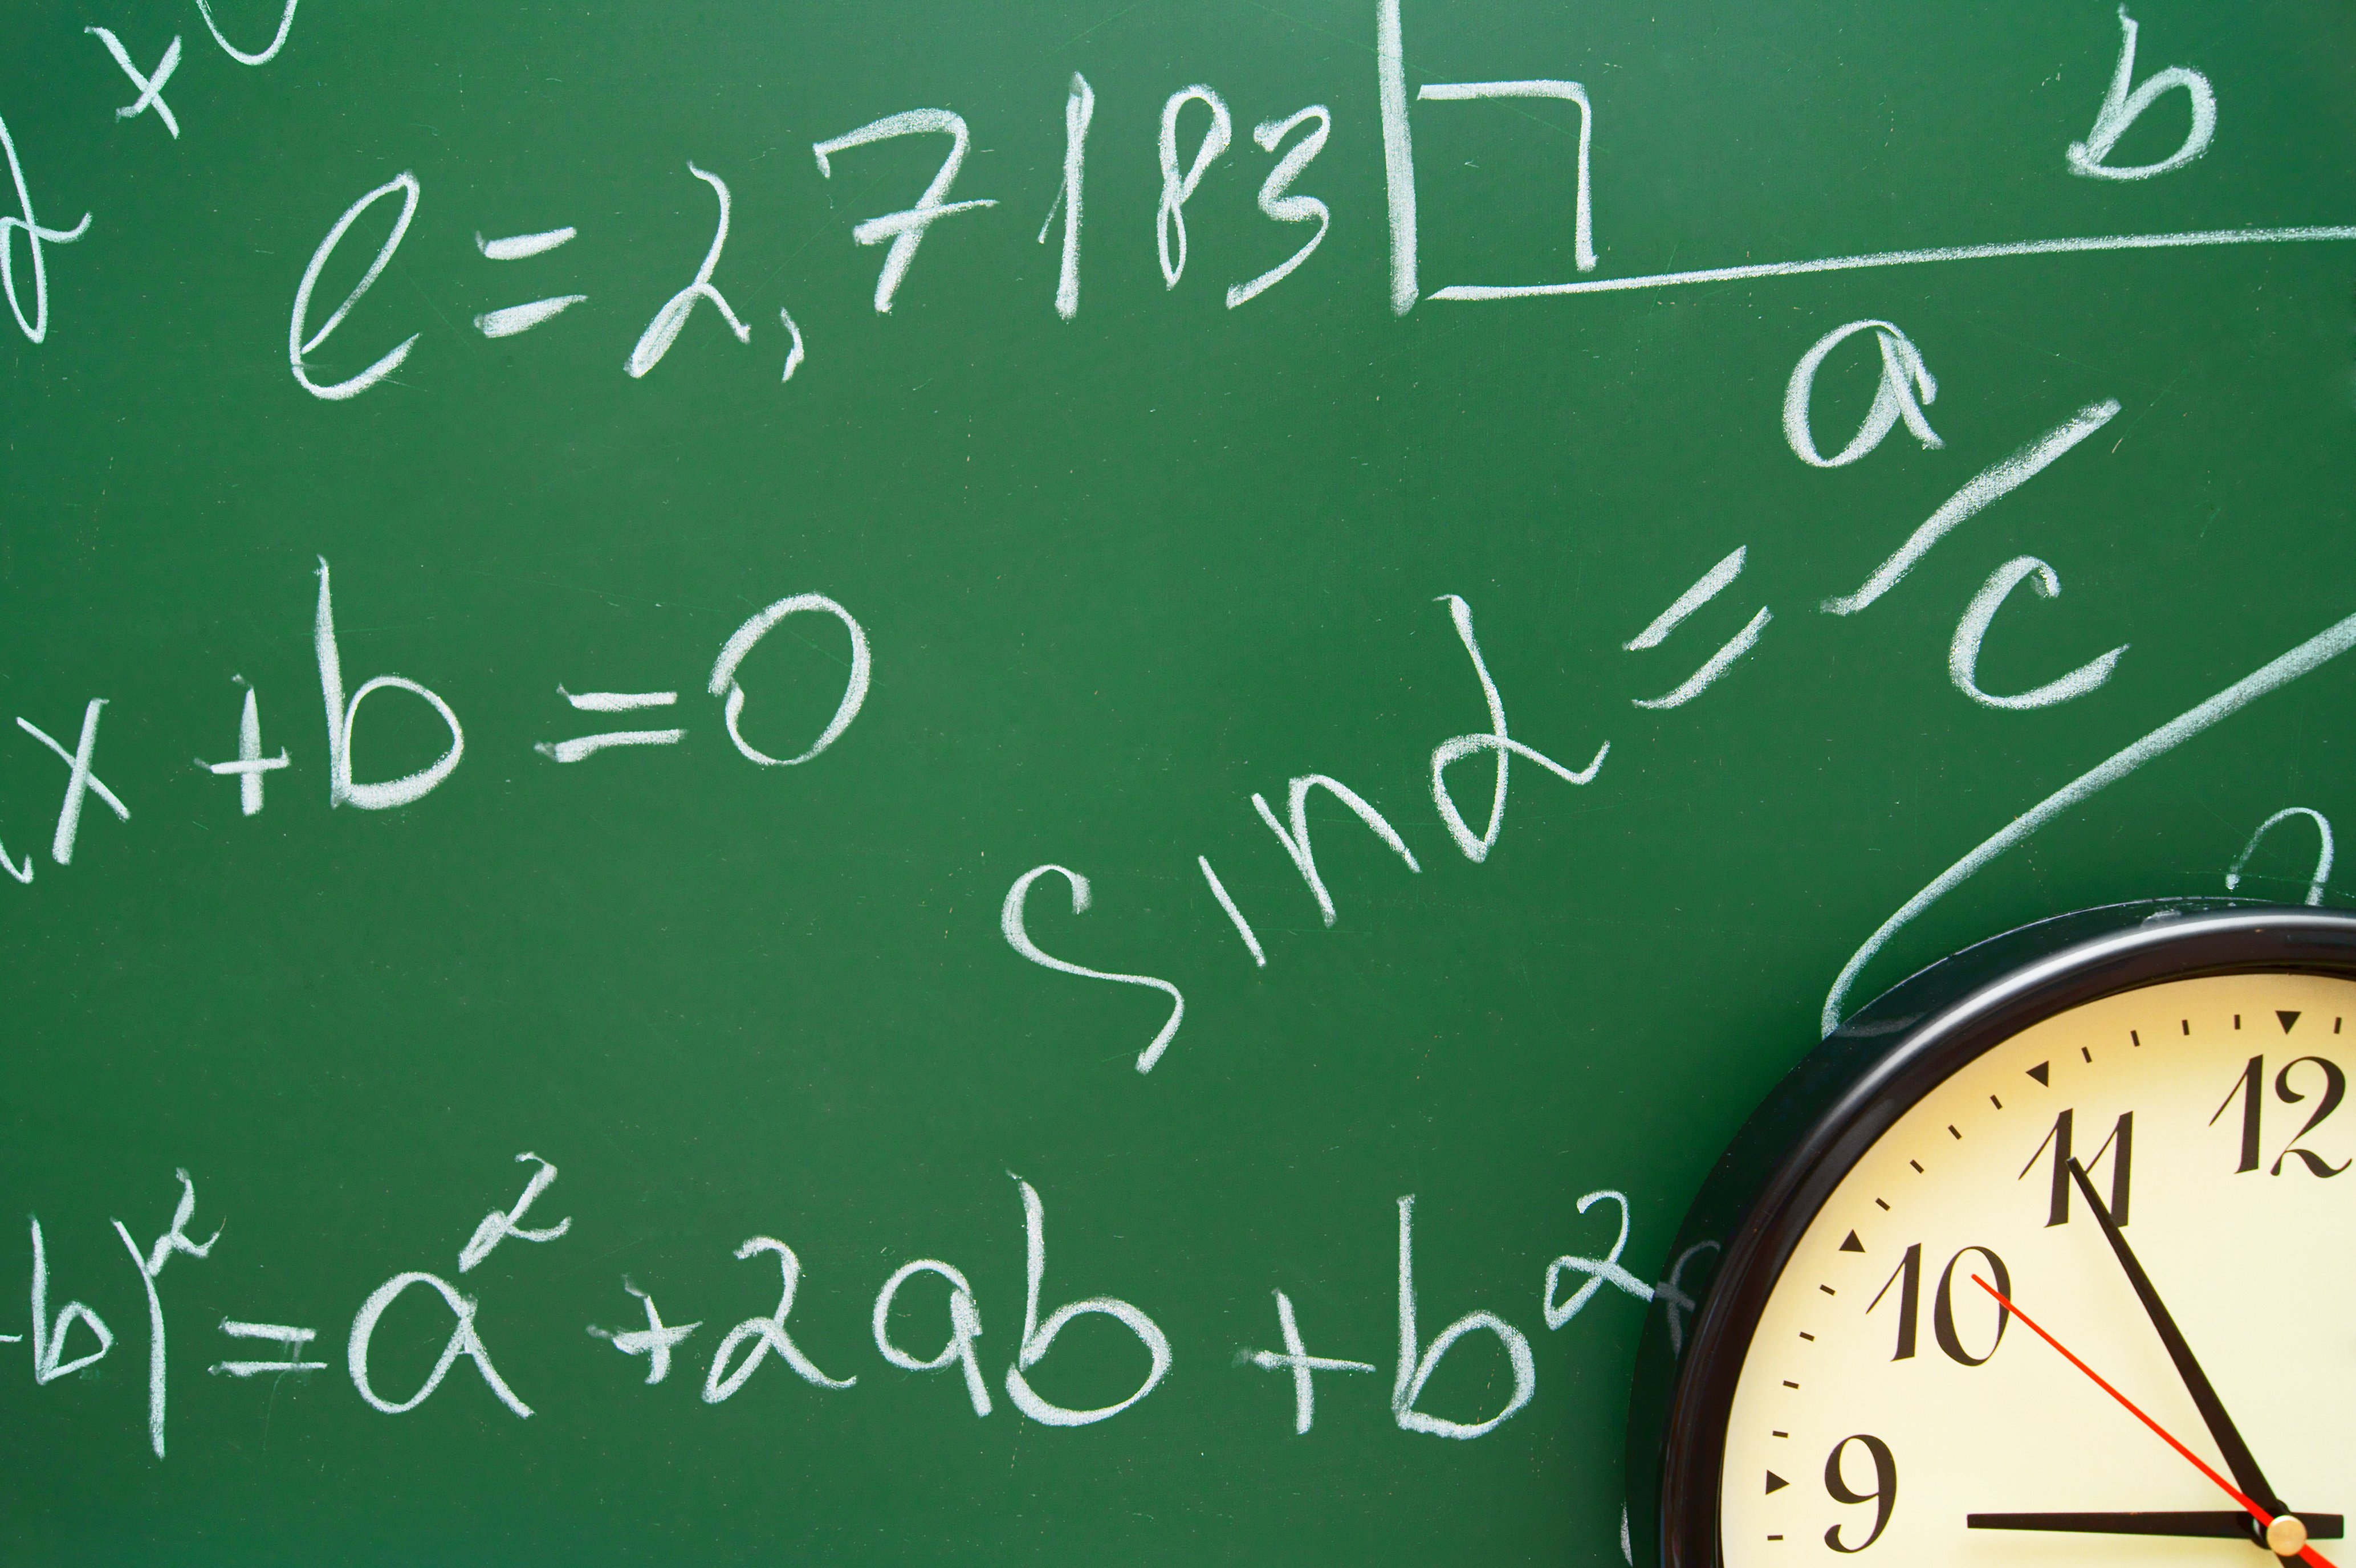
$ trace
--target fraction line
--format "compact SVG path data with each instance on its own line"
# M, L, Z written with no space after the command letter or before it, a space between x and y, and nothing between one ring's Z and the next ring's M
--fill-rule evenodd
M2356 225L2214 229L2169 233L2081 237L1886 251L1792 261L1758 263L1636 276L1527 285L1452 285L1434 291L1429 297L1436 300L1477 301L1602 293L2018 256L2242 245L2356 240Z

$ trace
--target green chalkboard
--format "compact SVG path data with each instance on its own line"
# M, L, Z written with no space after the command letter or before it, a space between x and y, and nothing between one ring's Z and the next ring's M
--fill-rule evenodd
M2223 892L2335 902L2329 834L2350 812L2354 614L2356 19L2343 5L1982 5L1138 4L123 5L24 4L0 52L10 319L0 333L0 1554L13 1563L1619 1563L1627 1377L1677 1217L1747 1109L1843 1013L1939 955L2035 917L2126 898Z

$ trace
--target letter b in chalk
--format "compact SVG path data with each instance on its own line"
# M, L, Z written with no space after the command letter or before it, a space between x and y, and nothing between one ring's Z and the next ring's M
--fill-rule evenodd
M2065 155L2068 166L2079 176L2115 181L2141 180L2171 171L2199 158L2208 148L2215 133L2217 110L2214 91L2204 75L2185 66L2173 66L2157 72L2131 90L2138 28L2123 5L2118 10L2123 37L2114 77L2086 141L2070 144ZM2179 87L2187 92L2191 120L2184 140L2172 155L2158 162L2134 165L2114 165L2104 161L2136 120L2164 93Z
M1144 1312L1125 1300L1099 1296L1066 1304L1041 1320L1039 1307L1044 1268L1044 1206L1035 1189L1017 1177L1025 1214L1027 1288L1023 1329L1016 1360L1007 1371L1003 1383L1012 1401L1023 1414L1044 1424L1078 1427L1108 1419L1147 1397L1165 1377L1173 1360L1168 1338ZM1151 1366L1139 1387L1117 1403L1078 1410L1049 1403L1033 1390L1025 1375L1043 1360L1064 1328L1076 1318L1092 1315L1111 1317L1133 1333L1148 1352Z
M350 805L364 810L378 810L408 805L428 794L454 772L463 755L463 731L455 712L439 696L418 683L398 676L379 676L364 683L347 702L334 624L329 567L321 557L315 640L329 741L331 805ZM355 730L363 699L383 688L407 691L425 700L449 729L450 743L443 756L428 767L391 780L376 783L355 783L352 757Z

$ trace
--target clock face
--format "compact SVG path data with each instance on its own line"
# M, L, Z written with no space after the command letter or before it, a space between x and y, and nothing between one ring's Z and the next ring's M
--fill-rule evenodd
M1727 1424L1718 1508L1727 1568L1881 1562L2020 1568L2117 1562L2263 1564L2238 1504L2028 1326L2031 1319L2228 1480L2236 1470L2086 1196L2091 1188L2275 1498L2314 1526L2318 1552L2346 1566L2333 1516L2356 1510L2356 1117L2342 1097L2356 1060L2356 981L2309 974L2244 973L2159 983L2074 1008L2010 1036L1964 1065L1905 1113L1839 1180L1778 1276L1741 1362ZM2239 1538L2065 1531L2055 1516L2195 1511L2222 1520ZM2026 1317L2007 1313L1973 1275L2001 1290Z

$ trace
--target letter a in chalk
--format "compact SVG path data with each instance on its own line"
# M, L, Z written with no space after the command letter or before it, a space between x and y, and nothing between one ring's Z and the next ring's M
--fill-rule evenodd
M1901 420L1924 449L1940 449L1945 443L1928 422L1922 405L1936 401L1938 386L1917 347L1902 330L1886 320L1869 318L1849 322L1825 334L1801 357L1787 382L1783 416L1787 445L1803 462L1818 468L1835 468L1856 463L1875 449ZM1815 443L1810 417L1814 380L1828 354L1847 338L1869 329L1877 335L1882 374L1872 402L1854 436L1830 458L1822 454Z
M410 1272L395 1275L371 1295L355 1317L348 1343L348 1372L357 1391L372 1408L391 1415L412 1410L433 1393L459 1358L470 1359L493 1394L519 1418L530 1418L532 1410L514 1393L494 1367L475 1324L478 1302L462 1295L445 1280L427 1272ZM437 1361L420 1388L405 1402L385 1400L370 1384L369 1360L373 1332L382 1315L402 1294L422 1284L440 1296L454 1316L454 1325Z
M903 1265L890 1276L876 1298L871 1324L878 1350L892 1365L912 1371L936 1371L955 1363L961 1366L971 1406L977 1418L991 1413L992 1406L972 1343L982 1332L978 1307L966 1276L952 1265L935 1259L919 1259ZM929 1360L920 1360L894 1344L888 1328L894 1297L905 1284L921 1272L939 1275L951 1287L947 1305L950 1331L942 1349Z

